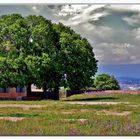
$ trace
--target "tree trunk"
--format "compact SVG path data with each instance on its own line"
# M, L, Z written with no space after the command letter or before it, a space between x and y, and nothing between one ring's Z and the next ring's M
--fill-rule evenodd
M59 87L55 87L54 90L54 100L59 100Z
M47 93L46 92L47 88L44 87L43 90L43 99L47 99L48 97L47 98Z
M28 98L31 94L31 84L30 84L28 85L27 86L26 90L27 96Z

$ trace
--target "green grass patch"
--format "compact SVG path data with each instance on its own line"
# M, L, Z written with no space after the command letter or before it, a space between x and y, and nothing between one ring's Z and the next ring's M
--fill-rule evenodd
M80 95L75 95L65 99L58 101L49 101L45 100L39 101L0 101L0 105L20 105L17 107L12 106L10 107L0 107L0 117L25 117L22 121L13 122L8 120L0 120L0 135L21 135L32 136L36 135L51 136L95 136L115 136L117 135L122 136L127 135L131 136L133 135L140 136L140 95L126 95L120 94L98 95L90 95L82 94ZM87 105L70 104L70 102L78 102L120 102L123 104L109 105L104 104L100 105ZM30 107L27 109L22 108L25 104L26 106L35 105L40 105L40 108L34 107ZM127 115L120 115L125 114L125 112L131 112ZM124 102L129 102L129 104L123 103ZM111 114L105 114L109 112Z
M0 114L0 117L25 117L29 118L38 116L38 114L23 114L18 113L14 114Z

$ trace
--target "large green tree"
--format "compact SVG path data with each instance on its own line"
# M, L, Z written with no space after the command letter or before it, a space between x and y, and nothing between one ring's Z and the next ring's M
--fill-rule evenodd
M51 53L51 49L53 50L52 44L53 40L52 34L53 30L51 22L47 20L41 16L28 16L27 18L23 18L21 15L17 14L13 14L11 15L7 15L1 16L0 25L0 42L1 50L0 48L1 56L5 58L5 62L3 63L7 64L4 66L6 70L1 72L1 76L3 80L1 82L2 84L4 80L6 85L7 82L7 86L26 86L27 88L27 94L30 94L31 90L31 84L36 83L37 80L39 75L37 71L38 68L39 70L39 65L35 65L34 61L39 61L43 59L44 59L45 53ZM14 74L14 78L11 78L13 74ZM26 60L30 59L30 61L29 62ZM31 60L33 63L30 64ZM35 64L39 63L41 62L35 62L37 63Z
M83 38L79 35L74 32L70 27L67 27L60 23L58 24L54 24L50 21L41 16L33 16L23 17L18 14L14 14L10 15L5 15L0 17L0 72L1 70L0 77L1 81L0 86L26 86L28 95L30 94L31 90L31 84L35 84L39 87L44 89L44 93L47 90L53 90L55 93L55 99L59 99L59 87L64 85L72 89L80 89L85 88L91 85L92 78L95 74L97 70L97 61L95 58L92 47L87 40Z
M26 32L25 27L26 25L22 16L17 14L12 14L14 15L4 15L0 17L0 59L1 66L0 64L0 80L1 78L0 84L1 88L3 85L4 87L9 86L16 86L17 84L21 85L23 81L25 83L23 79L24 77L21 75L20 70L21 72L22 63L19 63L18 58L20 61L20 56L19 58L21 48L23 48L26 41Z
M94 81L94 87L98 90L119 90L120 88L119 84L117 80L113 75L106 74L102 73L104 74L97 75Z

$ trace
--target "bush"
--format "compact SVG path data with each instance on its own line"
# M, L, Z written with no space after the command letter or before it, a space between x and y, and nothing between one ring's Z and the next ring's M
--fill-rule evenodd
M97 90L101 89L99 90L119 90L120 88L120 87L117 80L116 79L113 75L103 74L99 74L101 75L97 75L94 81L94 86Z

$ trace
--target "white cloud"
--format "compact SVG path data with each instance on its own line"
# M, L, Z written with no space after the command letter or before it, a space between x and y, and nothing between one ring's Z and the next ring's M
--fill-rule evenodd
M96 58L100 60L99 63L100 64L117 64L115 65L120 64L133 64L140 63L140 58L139 54L140 48L137 46L131 45L133 44L123 43L117 43L119 44L113 43L108 43L104 42L104 43L97 44L94 50L96 55Z
M123 11L129 11L130 12L131 11L136 12L140 12L140 5L125 5L127 4L123 5L119 4L121 5L112 5L114 4L110 5L109 4L108 8L113 10L114 11L122 12Z
M37 10L37 7L35 6L32 7L33 10Z
M63 8L61 12L59 13L67 13L67 18L61 20L64 24L72 27L75 31L88 39L92 46L93 46L96 58L99 60L99 64L133 64L140 63L140 54L139 56L140 48L139 46L140 42L140 28L131 28L131 26L140 25L140 5L100 5L94 6L96 5L88 6L84 5L84 6L71 8L67 7L68 8ZM108 19L107 20L106 24L104 24L100 25L101 21L100 22L101 17L104 17L105 21L110 14L114 15L117 14L116 18L120 18L120 22L119 20L115 23ZM127 22L126 26L121 20L123 21L123 20ZM88 21L95 21L92 24ZM94 24L97 20L99 24ZM112 24L116 24L118 26L116 26ZM122 28L125 26L127 28ZM123 26L120 24L124 24ZM69 17L68 15L69 12Z
M75 15L80 12L82 12L85 7L87 7L87 5L66 5L62 6L62 8L58 14L60 16L64 16Z
M82 13L87 14L96 9L103 7L105 5L65 5L63 6L62 7L62 8L58 14L60 16L61 16L76 15L80 13Z
M103 7L105 6L103 5L72 5L70 6L66 5L65 7L64 5L58 14L60 16L65 17L69 17L66 20L64 19L61 21L68 25L75 25L87 23L89 20L93 20L94 21L99 19L100 17L105 16L109 14L108 12L104 12L103 10L98 10ZM96 11L97 10L99 11Z
M140 13L137 13L133 15L130 17L126 16L122 19L125 21L130 25L133 26L140 25Z
M39 13L43 10L44 6L42 5L30 5L26 6L26 7L33 12L38 13Z
M132 32L135 38L135 40L139 41L140 39L140 28L137 28L132 31Z

